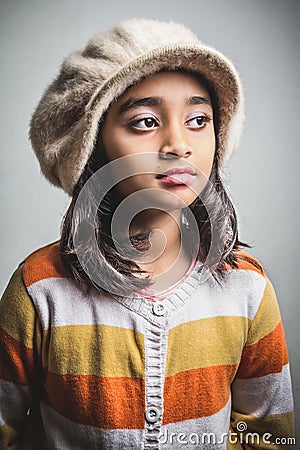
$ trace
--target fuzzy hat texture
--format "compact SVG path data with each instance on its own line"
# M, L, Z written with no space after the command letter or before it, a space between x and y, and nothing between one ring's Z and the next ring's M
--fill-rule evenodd
M84 49L71 53L63 62L59 73L42 97L31 119L29 136L43 173L48 180L55 185L63 188L70 196L93 150L97 138L99 122L103 114L115 100L123 94L126 89L143 78L164 69L170 70L183 69L200 73L209 81L216 95L219 118L219 129L218 136L221 167L236 150L241 135L244 119L244 104L241 84L238 74L230 60L217 50L202 43L194 33L179 23L144 19L128 19L109 31L100 33L90 40Z

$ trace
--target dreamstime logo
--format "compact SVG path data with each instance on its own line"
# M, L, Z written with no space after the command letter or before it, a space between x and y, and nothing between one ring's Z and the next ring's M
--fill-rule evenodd
M247 424L243 421L239 421L241 422L238 422L236 427L237 429L237 431L242 432L246 431L247 429Z
M165 444L173 446L180 444L180 446L185 445L194 445L198 448L206 446L219 446L219 444L245 444L255 448L252 446L263 448L267 448L267 446L280 445L295 445L297 440L293 437L273 437L272 433L267 432L260 434L257 432L247 432L248 427L245 421L241 421L237 423L236 428L237 432L231 431L225 433L217 434L213 432L208 432L200 433L192 432L189 434L181 432L170 432L166 429L159 437L159 442L163 445Z
M117 186L127 185L129 179L138 181L140 187L125 195L112 213L110 235L119 254L122 258L136 262L150 263L161 255L166 245L166 238L164 234L160 248L154 253L150 251L141 251L132 244L129 231L133 219L140 213L147 210L162 210L171 216L177 224L180 231L182 216L177 212L183 209L184 219L188 224L189 229L188 233L181 233L181 246L178 257L182 248L199 249L200 243L199 228L195 217L185 201L182 192L192 192L202 200L203 189L209 187L211 202L204 202L211 225L211 233L210 248L200 274L201 282L205 281L209 275L208 269L219 262L224 249L224 242L221 243L214 218L216 209L220 210L220 216L224 221L226 217L222 209L222 202L212 183L206 178L204 174L186 161L180 158L167 161L161 161L160 167L157 166L157 153L145 153L128 155L110 162L98 170L90 177L81 190L74 207L71 229L76 255L81 266L94 284L108 292L117 296L126 294L122 286L137 279L137 286L139 278L125 276L106 260L99 246L95 231L98 227L99 219L99 214L105 214L105 197ZM192 183L185 189L178 191L174 189L163 189L159 183L154 183L157 175L161 175L165 170L175 166L180 167L191 166L196 172ZM162 232L162 230L153 230L149 238L151 248L152 238ZM163 274L167 276L176 261ZM120 245L120 229L122 233L122 240Z

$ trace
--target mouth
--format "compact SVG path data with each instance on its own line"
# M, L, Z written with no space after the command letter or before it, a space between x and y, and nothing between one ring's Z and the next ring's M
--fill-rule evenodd
M190 186L193 182L197 172L193 168L189 167L181 167L179 168L171 168L167 170L162 174L158 174L156 178L164 185L173 186Z

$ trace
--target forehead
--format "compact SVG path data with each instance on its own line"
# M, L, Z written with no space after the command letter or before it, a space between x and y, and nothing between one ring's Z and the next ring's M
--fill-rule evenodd
M187 88L189 87L192 88L207 90L205 83L201 75L196 73L183 71L161 71L145 78L140 81L133 86L129 87L125 92L125 95L128 91L132 92L136 90L148 89L168 85L176 85Z
M177 100L184 102L188 102L192 97L197 96L207 100L206 104L211 106L211 99L205 83L200 75L192 72L161 71L141 80L137 83L129 88L111 105L110 110L116 111L129 100L148 98L155 97L171 103Z

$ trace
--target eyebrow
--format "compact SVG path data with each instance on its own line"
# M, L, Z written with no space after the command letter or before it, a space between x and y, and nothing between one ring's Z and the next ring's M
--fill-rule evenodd
M209 98L208 97L198 96L193 96L188 99L187 105L199 105L206 104L210 106L212 106L212 104Z
M161 106L163 102L162 98L158 97L135 98L131 97L120 106L118 110L118 115L121 115L131 110L140 106Z
M138 107L143 106L161 106L165 101L160 97L155 97L135 98L131 97L125 101L118 109L117 114L122 115L131 110ZM210 99L208 97L198 96L192 96L187 100L186 105L200 105L204 104L212 106Z

